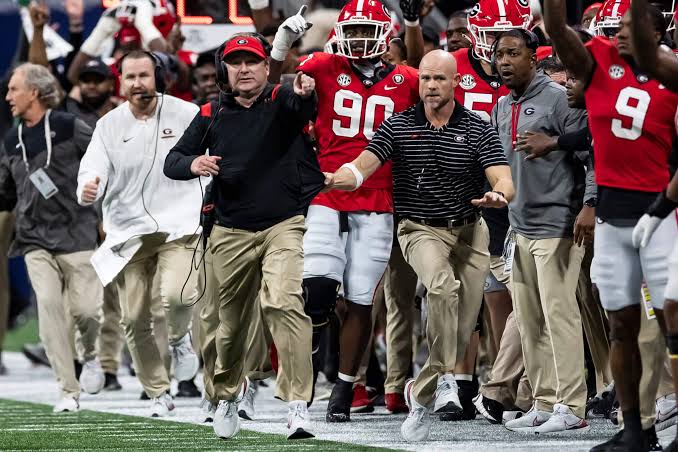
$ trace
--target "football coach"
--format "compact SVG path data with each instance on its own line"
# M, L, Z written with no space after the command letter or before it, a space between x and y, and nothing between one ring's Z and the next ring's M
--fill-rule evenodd
M237 407L246 386L246 341L250 324L254 319L255 297L259 294L262 313L277 349L279 360L276 397L289 402L288 432L291 439L310 437L307 403L311 399L312 383L311 342L312 328L310 318L305 314L302 293L304 214L309 202L323 187L324 178L301 130L314 118L317 103L314 79L298 73L292 88L266 83L269 71L268 50L263 36L253 34L239 34L227 41L217 52L221 84L229 85L232 91L204 106L166 159L164 171L169 178L183 180L204 176L213 176L212 196L215 208L215 223L209 237L211 245L208 251L219 288L219 326L216 333L217 356L214 374L214 390L219 402L214 418L214 431L221 438L235 437L240 427Z
M384 121L370 143L357 159L342 166L336 173L325 173L327 189L355 190L388 159L393 160L394 206L400 219L397 236L405 257L428 291L427 299L429 312L427 330L430 358L415 381L406 383L405 396L410 412L400 430L406 441L424 441L430 431L429 406L435 401L435 407L461 411L454 374L454 365L462 359L477 318L481 303L485 278L489 269L489 231L479 212L480 207L506 207L514 192L510 170L497 134L487 122L454 101L454 89L459 82L455 58L447 52L437 50L426 54L419 67L419 90L421 101L414 106ZM493 191L482 193L486 179Z

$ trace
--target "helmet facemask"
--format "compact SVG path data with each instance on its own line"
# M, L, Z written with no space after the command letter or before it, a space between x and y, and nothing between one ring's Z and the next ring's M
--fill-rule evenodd
M387 39L390 33L391 29L390 23L368 19L364 17L352 17L349 21L339 21L335 26L337 54L353 59L368 59L380 56L388 50Z

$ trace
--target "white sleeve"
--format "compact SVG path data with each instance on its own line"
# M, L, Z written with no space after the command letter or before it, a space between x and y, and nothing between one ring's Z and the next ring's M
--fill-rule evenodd
M96 201L100 199L106 188L109 171L111 165L102 135L101 121L97 124L86 152L81 160L78 175L78 184L76 194L79 205L86 205L82 200L82 193L85 184L92 181L98 176L100 180Z

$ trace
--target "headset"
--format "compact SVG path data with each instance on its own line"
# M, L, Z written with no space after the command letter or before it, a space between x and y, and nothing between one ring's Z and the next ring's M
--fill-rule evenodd
M171 58L167 55L160 52L152 52L144 50L136 50L138 51L129 52L123 55L119 60L117 64L119 73L122 74L122 65L124 60L132 53L141 53L149 57L154 62L154 69L155 87L157 93L164 94L166 91L166 84L165 82L167 74L171 71L172 63Z
M513 31L520 33L525 41L526 47L532 51L535 55L540 42L538 36L532 31L521 28L516 28L514 29L508 30L498 34L492 44L490 51L490 61L492 73L494 75L498 75L498 71L496 67L496 48L500 39L508 33L515 32Z
M271 44L267 41L265 37L259 33L253 32L244 32L240 33L237 33L227 40L215 51L214 60L216 71L216 76L217 84L220 84L224 86L228 86L228 76L227 71L223 64L222 56L225 48L232 40L241 37L252 37L258 39L262 45L262 46L267 57L270 55L272 48Z

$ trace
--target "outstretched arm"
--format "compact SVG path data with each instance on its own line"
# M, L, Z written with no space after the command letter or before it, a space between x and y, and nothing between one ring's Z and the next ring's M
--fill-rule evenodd
M631 12L632 16L631 27L631 35L634 51L634 56L641 68L654 78L659 81L671 90L678 91L678 58L671 52L662 48L657 46L655 37L653 24L647 8L647 0L634 0L631 4Z
M584 45L575 31L567 25L565 17L566 17L565 0L545 0L544 5L545 9L544 14L544 21L546 30L551 39L554 46L559 57L567 69L578 79L584 81L587 85L590 80L595 64L593 58Z

